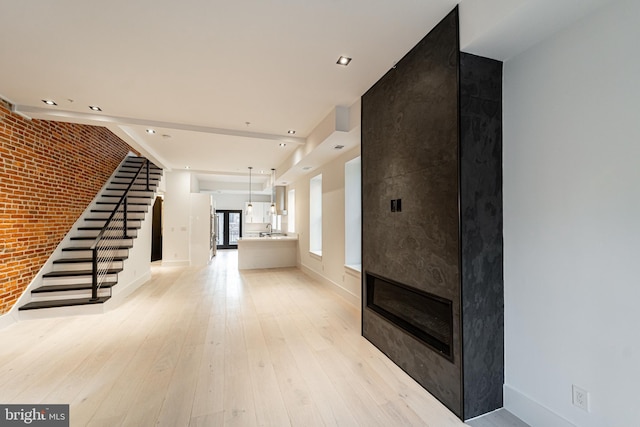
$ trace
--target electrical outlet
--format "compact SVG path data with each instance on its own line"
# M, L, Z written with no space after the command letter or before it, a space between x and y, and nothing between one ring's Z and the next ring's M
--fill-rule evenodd
M582 389L576 385L572 385L572 404L589 413L589 395L588 391Z

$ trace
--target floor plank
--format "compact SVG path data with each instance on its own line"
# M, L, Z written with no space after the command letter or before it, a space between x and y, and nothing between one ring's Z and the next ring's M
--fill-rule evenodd
M465 425L360 335L360 311L332 291L294 268L246 271L237 271L237 251L220 251L211 264L205 267L152 267L152 280L133 293L120 307L103 315L66 317L19 322L0 331L0 395L6 403L70 403L72 426L140 426L155 425L178 426L372 426L407 425L444 427Z

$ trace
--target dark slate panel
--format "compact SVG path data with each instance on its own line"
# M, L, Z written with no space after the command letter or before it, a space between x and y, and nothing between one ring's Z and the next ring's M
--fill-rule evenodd
M447 168L446 164L456 160L455 148L458 141L458 52L457 23L452 12L370 89L362 98L362 139L369 142L367 148L368 165L363 170L363 181L372 182L413 172Z
M363 306L363 335L372 342L455 413L462 418L460 307L460 260L458 202L458 60L459 52L458 29L458 13L456 8L370 90L362 97L362 139L363 279L368 271L390 279L452 300L454 313L454 357L452 363ZM390 204L391 199L402 199L402 212L391 213ZM363 288L363 305L366 301L366 289Z
M464 420L495 410L503 406L502 393L504 378L504 310L502 217L502 62L467 54L461 52L460 63L461 94L460 99L461 213L462 286L463 367Z
M461 402L461 397L459 392L461 380L459 367L425 346L416 339L399 329L371 310L364 308L363 313L367 320L363 325L363 335L428 391L460 417L462 415L451 408L460 408Z
M363 335L373 343L461 418L467 419L502 406L502 386L504 376L502 246L502 153L501 108L502 66L500 62L458 53L457 8L373 87L362 97L363 255L363 280L368 271L451 300L454 313L453 364L366 307L366 287L363 287ZM402 199L402 212L391 212L391 199Z
M364 185L364 196L368 201L364 216L367 255L367 271L383 276L454 301L458 299L459 266L458 262L459 242L458 238L457 191L450 185L457 182L457 168L453 167L446 173L436 174L428 173L434 171L420 171L403 175ZM393 199L402 199L402 212L391 212L390 201Z

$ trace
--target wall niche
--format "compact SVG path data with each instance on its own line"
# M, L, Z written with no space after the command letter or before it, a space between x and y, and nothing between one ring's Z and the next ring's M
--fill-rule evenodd
M457 7L362 97L362 209L363 235L362 334L463 420L471 418L502 407L502 389L504 378L504 352L502 246L502 62L460 52L458 11Z

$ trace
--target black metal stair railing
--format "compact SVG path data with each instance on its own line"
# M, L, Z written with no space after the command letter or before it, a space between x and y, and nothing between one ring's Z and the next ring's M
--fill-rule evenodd
M150 163L147 158L140 166L111 213L90 248L92 255L92 293L91 300L94 301L98 300L98 291L107 278L120 247L120 245L114 243L114 241L129 238L128 233L128 214L127 210L129 194L134 184L144 169L146 168L146 191L150 191L149 181L150 171Z

